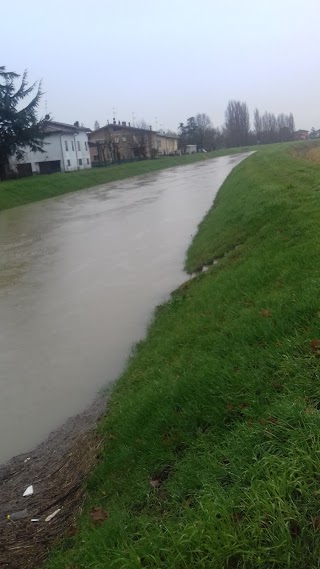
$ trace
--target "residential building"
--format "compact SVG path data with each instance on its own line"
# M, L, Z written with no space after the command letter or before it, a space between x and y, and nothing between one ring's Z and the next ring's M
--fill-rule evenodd
M130 123L122 122L114 122L89 133L89 144L92 164L148 158L154 158L164 155L170 155L179 153L178 148L178 137L164 134L148 129L133 127Z
M316 139L320 138L320 130L315 130L314 128L312 129L311 130L309 134L309 138L312 139Z
M294 140L304 140L308 139L309 135L309 131L307 130L301 130L301 129L294 132Z
M45 136L44 141L43 152L32 152L30 148L25 149L23 160L19 160L15 159L11 160L11 166L18 174L23 176L35 174L41 174L57 172L67 172L91 168L91 163L88 139L88 132L90 129L80 126L78 122L71 125L54 121L48 121L44 127Z

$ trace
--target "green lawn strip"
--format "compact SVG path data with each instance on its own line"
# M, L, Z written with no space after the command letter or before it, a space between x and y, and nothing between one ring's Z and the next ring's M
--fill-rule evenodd
M147 160L117 165L101 168L94 168L75 172L36 176L0 182L0 211L6 209L25 204L65 194L71 192L96 186L98 185L116 181L176 166L191 164L195 162L201 161L227 154L233 154L242 151L239 149L226 149L206 154L200 153L189 155L170 157L165 157L154 160Z
M216 203L202 223L188 253L187 266L190 271L220 256L220 262L176 291L168 302L158 308L145 340L137 345L125 371L114 386L108 411L98 427L105 440L102 456L88 481L88 495L83 513L78 518L76 536L65 538L46 564L47 569L75 568L160 569L282 568L301 569L319 566L320 528L320 386L318 349L309 343L320 337L320 167L293 157L285 146L262 149L235 169L221 188ZM110 514L102 524L94 526L89 514L91 507L100 507Z

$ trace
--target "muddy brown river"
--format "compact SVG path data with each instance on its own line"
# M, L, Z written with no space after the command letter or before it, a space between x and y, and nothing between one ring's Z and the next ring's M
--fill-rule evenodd
M171 169L106 185L2 212L0 218L0 463L35 446L68 418L88 406L99 390L114 380L122 370L133 344L143 337L155 306L165 300L171 291L187 279L183 269L186 251L198 224L211 205L218 189L228 174L246 155L236 155Z

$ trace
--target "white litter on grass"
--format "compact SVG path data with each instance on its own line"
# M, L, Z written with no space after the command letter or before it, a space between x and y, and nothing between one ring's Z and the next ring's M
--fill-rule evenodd
M33 489L33 485L31 485L27 487L23 494L23 497L33 495L34 491Z
M47 519L46 517L45 522L50 522L61 510L61 508L58 509L51 514L47 516Z
M34 518L30 520L32 521L30 522L38 522L41 520Z
M23 462L25 463L29 461L30 459L31 461L31 457L26 458Z

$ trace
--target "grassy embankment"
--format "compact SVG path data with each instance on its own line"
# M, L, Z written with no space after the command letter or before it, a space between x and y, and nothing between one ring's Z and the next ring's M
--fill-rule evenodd
M48 569L77 568L112 569L164 568L169 569L273 568L308 569L319 566L320 534L320 318L320 167L291 154L285 146L261 149L233 171L224 184L212 209L202 223L186 257L189 271L220 256L221 261L174 293L170 301L158 308L146 339L137 346L126 370L114 388L107 415L101 420L100 431L105 437L105 446L99 462L88 482L88 496L83 513L78 519L76 536L65 539L46 565ZM101 525L94 525L89 514L92 507L102 508L109 515Z
M85 170L75 172L36 176L7 181L0 183L0 211L6 209L33 202L96 186L98 185L120 180L139 175L176 166L191 164L195 162L226 154L239 152L239 149L231 149L204 154L195 154L188 156L165 157L154 160L148 160L117 165L112 165L105 168L96 168Z

